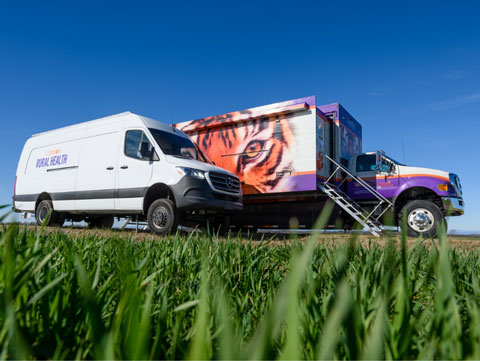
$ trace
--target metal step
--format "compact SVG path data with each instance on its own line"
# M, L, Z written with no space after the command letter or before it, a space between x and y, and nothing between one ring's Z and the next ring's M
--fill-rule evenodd
M372 220L367 217L364 209L357 204L346 195L340 195L341 191L337 188L327 183L322 183L324 184L320 185L322 191L338 205L348 213L354 219L370 232L373 236L380 237L381 229L379 225L375 224Z
M323 155L331 162L336 165L336 169L332 173L328 179L320 185L321 190L337 204L368 230L372 234L379 237L384 227L380 221L379 221L381 217L388 209L393 207L393 204L375 189L370 186L367 182L351 173L348 169L331 158L327 155ZM330 183L330 181L335 180L335 174L338 172L345 172L351 179L351 180L357 183L365 189L376 198L378 202L371 212L369 213L346 194L338 188L344 183L347 178L344 178L338 185ZM380 214L374 216L378 208L380 210Z

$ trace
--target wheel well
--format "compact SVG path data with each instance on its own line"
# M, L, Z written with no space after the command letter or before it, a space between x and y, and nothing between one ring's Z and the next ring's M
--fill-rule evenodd
M47 192L42 192L38 197L35 204L35 209L34 209L36 212L37 207L40 202L44 200L48 200L52 201L51 197L50 196Z
M431 202L438 206L443 213L443 205L441 199L435 192L428 188L422 187L414 187L408 189L403 192L396 198L394 203L395 209L395 219L398 219L398 215L403 207L407 204L409 200L426 200Z
M175 203L174 195L170 188L166 185L162 183L158 183L151 186L148 190L144 197L143 210L144 215L146 215L151 204L156 200L162 198L170 199Z

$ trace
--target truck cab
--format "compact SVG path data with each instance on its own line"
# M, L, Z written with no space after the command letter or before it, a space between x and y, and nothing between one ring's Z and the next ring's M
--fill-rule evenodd
M404 217L406 217L407 231L410 236L417 236L421 234L427 236L434 235L439 222L443 221L445 216L458 216L464 214L464 204L460 179L456 174L440 170L410 166L401 163L388 156L382 150L375 152L370 152L352 155L349 161L349 171L355 176L363 180L384 197L392 202L396 225L402 226ZM375 204L375 197L351 177L347 181L346 189L348 196L363 205Z

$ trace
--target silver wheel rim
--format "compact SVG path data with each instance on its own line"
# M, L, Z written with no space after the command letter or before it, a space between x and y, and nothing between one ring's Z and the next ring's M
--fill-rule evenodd
M168 214L167 209L163 206L158 206L154 211L152 217L153 224L158 228L160 229L165 227L167 223L168 219Z
M429 231L433 227L434 223L434 217L432 213L428 210L424 208L418 208L413 210L408 214L407 221L409 226L415 231L419 233L423 233Z
M40 222L43 223L48 213L48 207L46 206L44 206L39 209L39 213L38 217Z

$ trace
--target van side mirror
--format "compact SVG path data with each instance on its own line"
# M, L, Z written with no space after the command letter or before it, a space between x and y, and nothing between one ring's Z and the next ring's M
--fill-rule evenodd
M140 148L138 152L138 156L143 159L148 158L149 160L152 156L153 147L151 151L149 148L150 148L150 144L147 142L143 142L140 144Z

